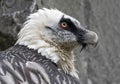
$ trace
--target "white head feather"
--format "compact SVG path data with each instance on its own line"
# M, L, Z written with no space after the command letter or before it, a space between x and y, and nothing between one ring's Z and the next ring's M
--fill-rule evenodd
M52 60L52 61L60 66L59 68L66 72L67 73L71 75L77 77L75 78L79 78L76 72L76 70L74 64L74 56L71 50L66 49L66 46L65 44L62 48L56 41L57 41L61 40L59 41L63 42L64 40L56 37L58 36L54 35L53 35L52 31L47 30L46 27L57 27L60 20L63 16L70 19L74 22L76 22L79 27L80 25L80 23L75 19L63 13L56 9L50 9L44 8L39 10L35 13L29 15L31 16L28 16L28 20L25 22L24 26L21 30L18 35L18 42L17 40L16 44L23 45L27 46L27 47L38 51L38 53L40 53L47 58ZM76 41L75 37L72 33L68 32L65 32L72 35L67 38L65 38L65 42L66 40L69 41ZM57 39L55 40L53 42L53 39ZM69 47L72 48L74 47ZM58 34L59 36L59 33ZM71 37L71 40L70 39Z

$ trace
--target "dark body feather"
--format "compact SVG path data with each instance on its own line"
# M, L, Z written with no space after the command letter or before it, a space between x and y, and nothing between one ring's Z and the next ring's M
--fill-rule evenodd
M7 50L0 53L0 84L80 84L78 80L78 79L75 78L69 75L64 73L62 70L58 70L57 65L50 60L46 58L40 54L36 51L32 49L30 49L25 46L20 45L16 45L8 49Z

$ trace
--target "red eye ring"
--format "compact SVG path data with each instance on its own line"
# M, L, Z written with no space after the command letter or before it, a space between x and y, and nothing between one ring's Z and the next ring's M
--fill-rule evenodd
M69 25L65 22L61 22L60 25L61 28L67 28L68 26Z

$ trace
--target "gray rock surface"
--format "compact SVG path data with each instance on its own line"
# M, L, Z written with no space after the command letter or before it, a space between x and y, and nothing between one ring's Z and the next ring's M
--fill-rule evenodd
M0 0L0 50L3 50L11 46L15 43L17 34L21 27L27 15L33 12L39 8L45 7L50 8L56 8L76 18L80 21L83 26L87 26L89 29L94 31L98 34L99 38L99 42L97 47L95 48L94 48L90 46L80 53L80 48L76 49L75 53L76 55L76 65L78 69L81 82L81 84L120 84L120 27L120 0Z

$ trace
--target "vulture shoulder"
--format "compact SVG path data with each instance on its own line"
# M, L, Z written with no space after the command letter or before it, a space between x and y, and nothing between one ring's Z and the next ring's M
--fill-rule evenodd
M45 56L41 56L43 55L37 53L35 50L29 49L27 47L18 45L15 45L7 50L0 53L0 84L80 84L78 80L78 79L75 78L69 75L64 73L63 71L58 69L56 64L55 64L50 60L45 58Z

